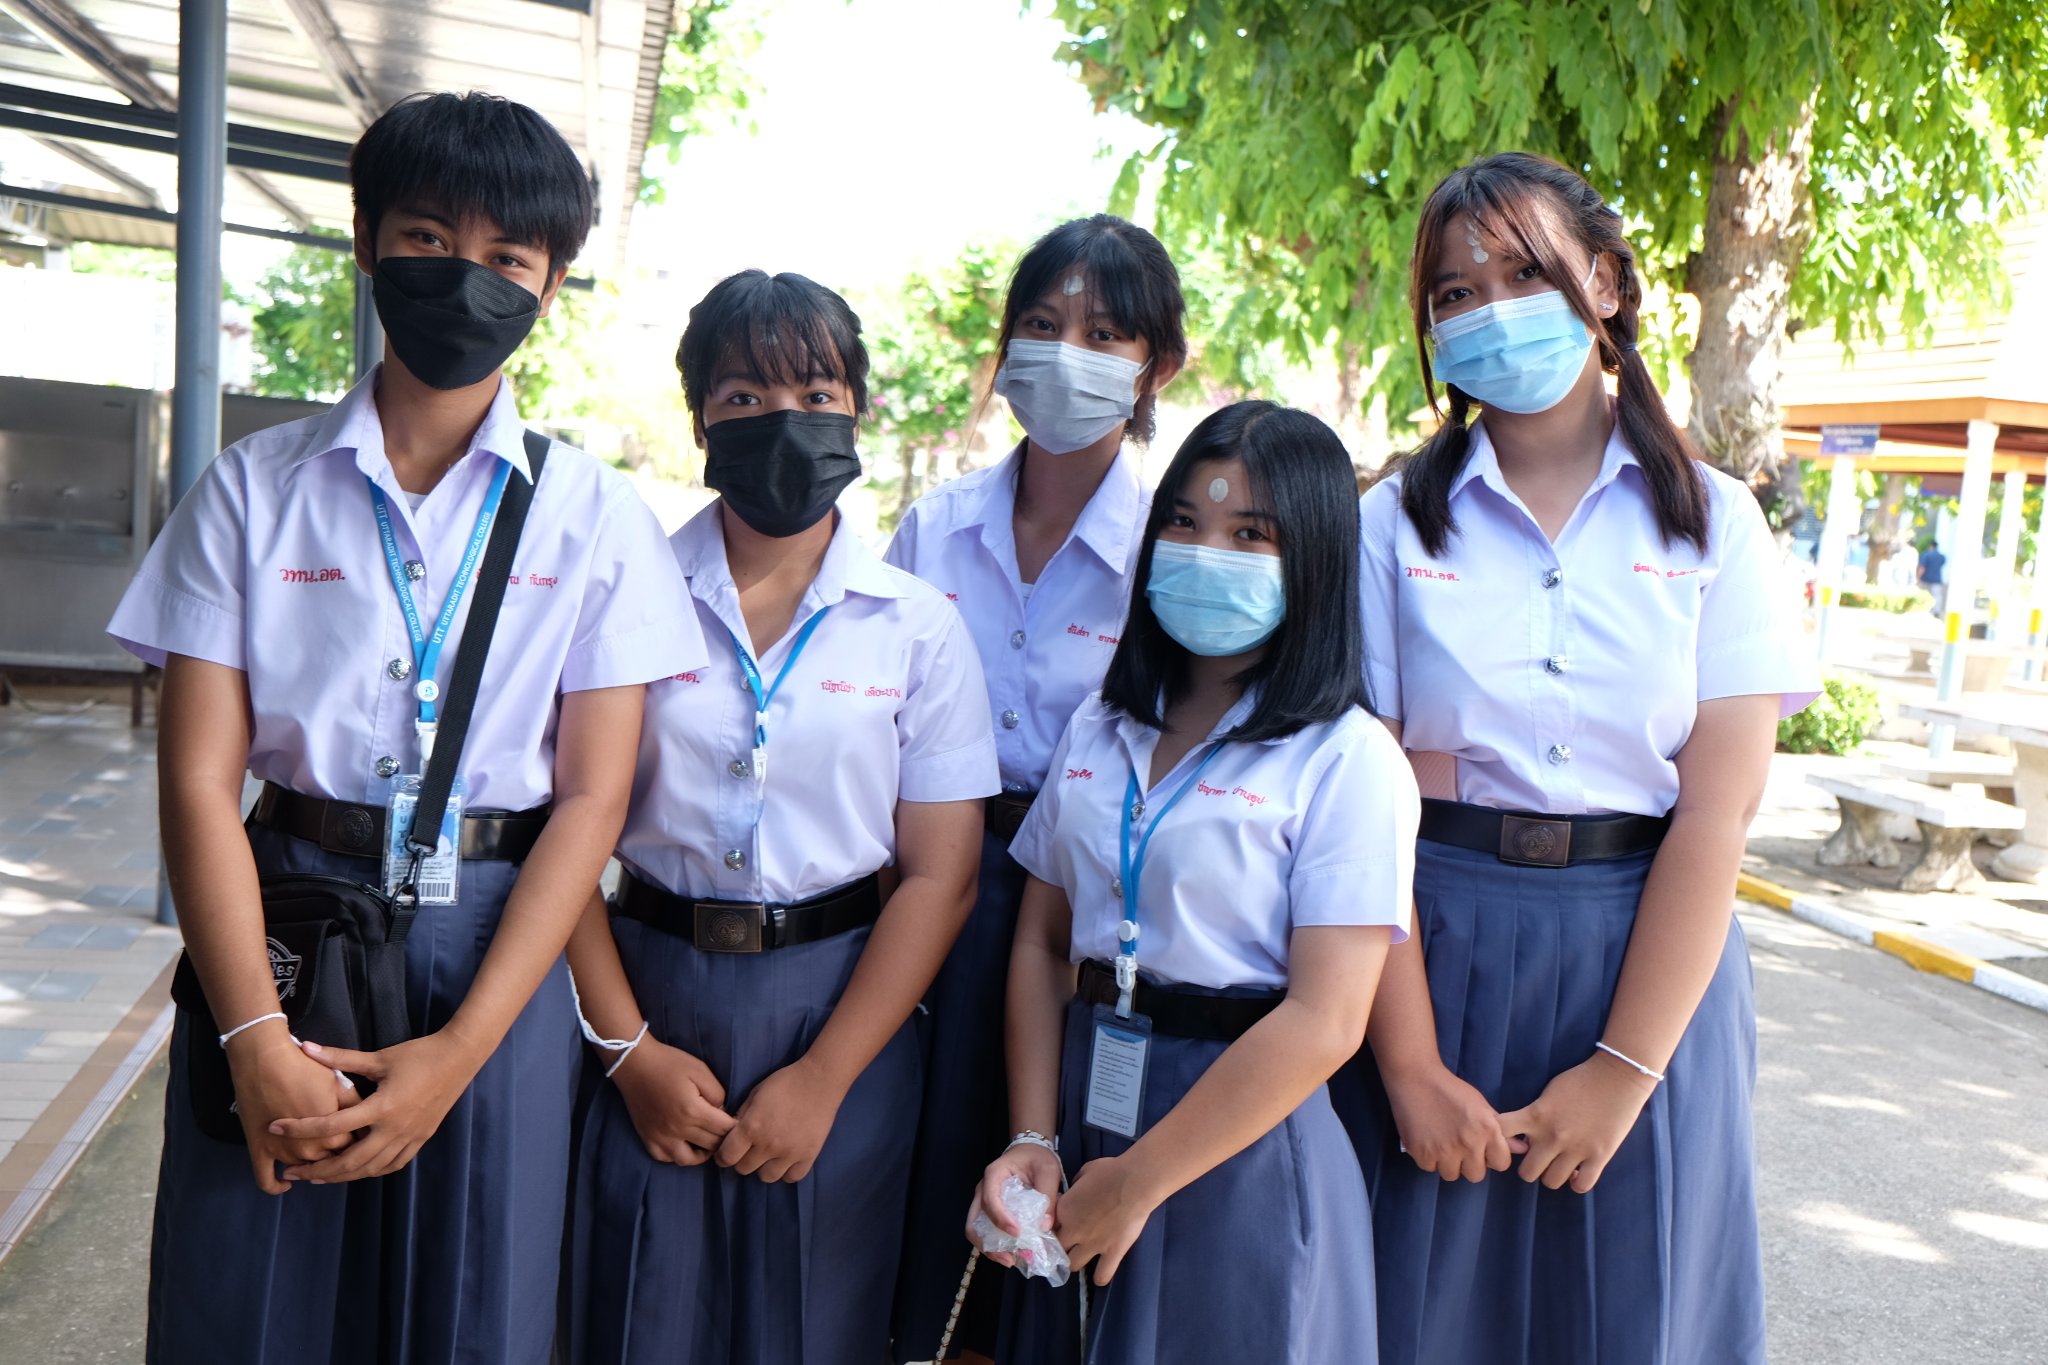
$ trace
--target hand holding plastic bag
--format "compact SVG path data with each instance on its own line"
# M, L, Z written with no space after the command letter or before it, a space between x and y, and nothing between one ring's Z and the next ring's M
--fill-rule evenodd
M1026 1276L1043 1276L1054 1287L1063 1286L1071 1274L1068 1258L1057 1237L1050 1231L1050 1199L1013 1174L1005 1179L1000 1193L1005 1210L1020 1232L1014 1236L997 1228L984 1210L976 1213L973 1228L984 1253L1007 1253L1013 1256L1016 1267Z

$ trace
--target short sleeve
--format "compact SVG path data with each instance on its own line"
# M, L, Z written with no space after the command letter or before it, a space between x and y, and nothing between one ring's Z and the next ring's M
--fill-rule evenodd
M1070 767L1069 756L1076 739L1077 728L1100 709L1097 697L1092 695L1075 712L1054 748L1047 770L1047 777L1009 848L1010 856L1031 875L1049 883L1060 884L1062 880L1052 850L1059 819L1062 791L1065 785L1059 778Z
M701 667L709 658L687 585L656 517L631 485L620 479L607 489L603 516L597 529L575 632L563 664L560 687L563 693L647 683Z
M246 671L247 517L246 462L232 449L213 461L175 508L110 620L107 632L126 649L151 665L162 666L169 654L179 654Z
M898 715L899 751L899 792L901 799L918 802L946 802L988 797L999 789L997 757L989 716L985 681L977 652L955 607L941 599L931 604L930 614L941 623L925 651L923 664Z
M1782 569L1778 552L1760 507L1746 489L1736 484L1731 495L1724 486L1712 512L1721 543L1717 571L1703 590L1697 650L1697 695L1701 701L1733 696L1779 694L1781 716L1796 714L1818 694L1817 662L1798 615L1799 593Z
M1392 925L1395 943L1407 938L1420 807L1415 781L1401 750L1383 726L1362 716L1331 743L1343 745L1314 787L1300 824L1289 881L1290 920L1293 926Z
M1403 718L1403 701L1398 663L1397 570L1394 542L1400 509L1398 481L1389 479L1374 485L1360 499L1361 558L1360 569L1361 605L1365 644L1365 669L1372 705L1377 714L1397 722Z

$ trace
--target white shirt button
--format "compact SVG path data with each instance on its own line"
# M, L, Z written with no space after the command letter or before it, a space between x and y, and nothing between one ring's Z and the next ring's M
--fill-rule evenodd
M746 855L742 850L734 849L726 852L723 861L728 868L736 871L744 868L747 861Z
M1556 675L1566 672L1567 661L1563 656L1551 656L1545 660L1545 667L1549 673Z
M1550 568L1543 576L1542 583L1545 588L1554 588L1561 583L1563 576L1562 570L1558 568Z
M1004 792L1014 795L1027 793L1030 789L1025 784L1015 781L1010 781L1003 784Z
M1548 751L1549 761L1554 764L1562 764L1568 762L1573 754L1568 745L1553 744Z
M745 760L735 759L729 764L728 771L734 778L743 778L750 774L750 766Z
M1015 709L1004 711L1000 717L1000 722L1003 728L1010 730L1018 729L1021 719L1020 715Z
M1009 638L1009 643L1013 649L1024 649L1026 642L1026 633L1020 629L1012 632Z
M418 582L424 579L426 571L423 562L416 560L408 560L404 566L406 575L409 581Z
M386 666L387 675L394 680L403 680L409 676L412 670L412 665L410 661L403 658L393 658Z
M374 769L378 776L387 779L397 774L400 767L399 759L388 755L375 760Z

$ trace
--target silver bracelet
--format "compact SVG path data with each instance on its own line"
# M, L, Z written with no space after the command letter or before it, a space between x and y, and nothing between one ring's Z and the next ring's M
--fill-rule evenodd
M1056 1156L1060 1153L1056 1138L1049 1138L1045 1135L1036 1131L1027 1129L1015 1134L1008 1143L1006 1151L1019 1145L1031 1145L1043 1148Z
M263 1023L273 1020L287 1020L287 1015L280 1011L260 1015L224 1032L218 1036L219 1045L224 1049L227 1043L238 1035Z
M1632 1069L1656 1082L1664 1082L1665 1074L1640 1063L1602 1041L1596 1041L1596 1049L1613 1057Z

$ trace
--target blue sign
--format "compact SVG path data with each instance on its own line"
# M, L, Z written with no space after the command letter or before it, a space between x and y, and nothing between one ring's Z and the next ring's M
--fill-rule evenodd
M1826 424L1821 427L1820 455L1867 456L1875 452L1880 432L1880 424Z

